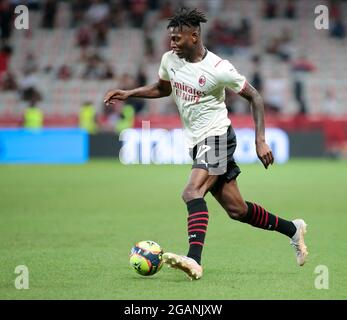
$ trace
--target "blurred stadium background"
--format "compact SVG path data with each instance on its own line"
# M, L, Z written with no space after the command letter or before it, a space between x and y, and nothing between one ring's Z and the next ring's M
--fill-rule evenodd
M113 0L29 1L1 0L0 5L1 48L0 57L0 163L82 163L91 160L83 166L55 165L0 166L1 262L0 296L7 299L50 298L229 299L234 298L317 299L346 298L345 211L347 140L347 1L287 0L210 0L163 1L155 0ZM128 88L156 81L161 54L168 50L167 19L181 5L205 10L210 21L202 29L207 48L230 60L262 94L265 100L267 128L281 129L288 138L288 163L265 172L259 164L244 165L240 182L245 198L251 198L286 218L304 217L311 228L308 237L311 252L308 268L296 271L292 249L284 250L287 241L275 242L273 234L248 229L235 223L227 224L221 208L209 200L212 216L206 249L206 276L192 293L189 284L178 273L174 276L166 271L154 277L157 281L141 281L127 267L127 254L134 242L150 238L166 248L181 252L186 247L185 218L178 219L176 214L186 212L179 196L189 172L189 166L126 166L116 161L121 148L118 136L124 129L131 129L125 139L137 139L136 128L141 128L143 120L150 121L151 128L171 130L170 135L160 140L161 147L175 139L175 132L181 125L176 108L170 98L148 101L132 99L108 109L103 104L104 94L111 88ZM243 136L254 126L247 102L228 91L226 102L233 125ZM27 264L32 273L31 290L19 292L13 285L15 265ZM327 265L332 275L329 290L315 290L314 285L314 266ZM24 4L29 7L29 30L17 30L13 27L15 5ZM318 30L314 27L315 7L322 4L329 8L329 30ZM135 148L123 149L128 163L136 162ZM185 156L173 156L162 163L186 163ZM151 158L141 153L143 163L150 163ZM172 282L171 292L164 291L168 282ZM286 140L279 140L278 148L286 144ZM230 250L223 246L227 240ZM157 137L164 131L156 131Z
M347 90L346 25L347 1L254 1L250 0L176 1L142 0L90 1L23 1L7 0L0 3L2 48L0 56L0 127L21 127L24 123L23 116L27 107L32 104L43 111L43 127L76 127L80 126L81 107L86 104L96 111L96 122L93 126L89 118L94 112L85 112L84 126L92 133L121 131L125 126L141 127L141 120L150 120L152 127L171 129L181 126L175 106L170 98L146 101L133 99L125 104L135 111L134 120L131 112L124 112L124 104L120 103L112 109L106 109L102 102L105 92L112 88L130 88L155 81L161 56L169 47L166 29L167 21L177 7L184 5L201 8L207 12L209 20L203 31L206 45L211 50L230 60L264 96L267 110L267 126L281 128L292 134L306 132L304 136L293 135L292 156L323 156L346 157L347 121ZM227 106L235 128L253 127L247 102L227 91ZM29 5L30 13L30 30L17 30L13 29L14 7L20 3ZM317 30L314 26L315 15L314 10L320 3L329 7L329 30ZM308 150L307 145L296 148L297 143L307 138L312 150ZM120 121L122 113L126 113L126 121ZM95 151L107 155L105 145L103 150Z

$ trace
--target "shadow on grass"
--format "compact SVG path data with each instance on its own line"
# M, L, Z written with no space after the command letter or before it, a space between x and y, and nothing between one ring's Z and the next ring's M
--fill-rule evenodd
M185 274L181 272L173 273L170 272L171 274L165 272L165 274L159 274L152 276L143 276L134 274L132 275L128 275L125 279L125 280L134 281L140 281L138 282L145 281L150 281L154 283L156 281L170 283L190 283L191 281Z

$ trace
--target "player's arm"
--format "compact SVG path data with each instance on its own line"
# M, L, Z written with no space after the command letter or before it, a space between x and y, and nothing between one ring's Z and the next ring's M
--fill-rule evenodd
M255 125L256 137L256 150L258 157L261 161L266 169L267 169L270 164L273 164L274 158L272 152L270 148L266 143L265 138L265 134L264 105L262 97L256 89L246 81L245 85L239 94L250 102L253 117Z
M165 97L170 95L172 90L170 82L159 79L156 83L149 85L141 87L136 88L131 90L117 90L119 89L109 91L105 96L104 101L105 105L112 104L116 100L125 100L130 97L147 98L153 99L158 98Z

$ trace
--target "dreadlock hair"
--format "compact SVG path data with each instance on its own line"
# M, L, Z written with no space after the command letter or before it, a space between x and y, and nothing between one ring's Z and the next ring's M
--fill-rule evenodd
M171 28L172 27L179 27L181 30L184 25L190 27L199 27L200 30L200 23L204 23L207 22L207 18L203 12L197 9L190 10L184 7L177 11L173 17L169 18L169 23L167 27L167 29Z

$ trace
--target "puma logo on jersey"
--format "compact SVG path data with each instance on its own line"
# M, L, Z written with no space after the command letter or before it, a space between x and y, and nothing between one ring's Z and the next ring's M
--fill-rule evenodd
M175 74L176 74L175 70L172 68L171 67L171 71Z
M198 151L196 157L197 158L199 158L205 153L211 149L211 147L207 145L201 145L198 149Z

